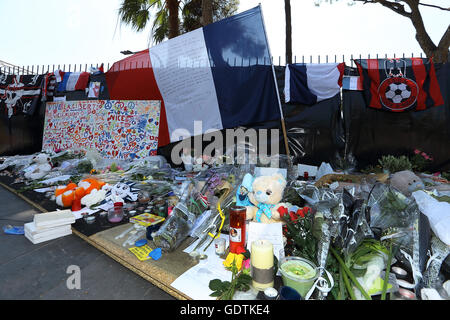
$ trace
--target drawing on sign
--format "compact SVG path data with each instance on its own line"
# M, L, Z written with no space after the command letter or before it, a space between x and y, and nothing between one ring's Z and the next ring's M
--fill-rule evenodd
M86 101L47 102L42 150L84 150L97 149L103 157L117 159L137 159L157 154L160 111L160 101L151 101L90 100Z

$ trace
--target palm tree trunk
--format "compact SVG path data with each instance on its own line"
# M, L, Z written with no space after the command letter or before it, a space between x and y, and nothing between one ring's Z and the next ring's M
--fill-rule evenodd
M213 21L213 11L212 0L202 0L202 22L203 26L205 26L212 23Z
M167 0L167 7L169 14L169 39L173 38L179 35L180 32L179 27L179 21L178 12L179 4L178 0Z
M291 7L290 0L285 0L285 12L286 32L286 64L291 64L292 62L292 35L291 14Z

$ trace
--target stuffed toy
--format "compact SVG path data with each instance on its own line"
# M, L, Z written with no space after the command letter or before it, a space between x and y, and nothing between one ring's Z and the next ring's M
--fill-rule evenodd
M407 197L411 196L413 192L417 190L424 189L424 184L420 178L411 171L407 170L397 172L392 175L390 181L390 185L399 191Z
M94 189L88 194L84 196L81 200L81 204L87 207L90 207L96 204L100 203L106 198L107 188L103 187L101 190Z
M92 178L88 178L79 182L78 185L74 183L70 183L66 186L60 186L56 188L55 193L56 201L57 205L65 208L70 207L75 199L80 200L84 197L89 194L94 190L100 190L106 183Z
M249 199L253 206L246 206L247 211L246 215L246 219L264 223L270 223L281 222L280 212L277 210L281 207L286 207L287 205L279 202L282 200L284 190L287 183L285 179L282 175L277 173L270 176L260 176L255 178L252 184L252 192L248 192Z
M125 182L121 181L123 182L119 182L110 188L106 194L106 196L104 202L112 201L113 203L120 202L124 203L126 201L124 200L133 201L137 201L139 192L138 194L139 189L133 188L133 186L137 183L133 182Z
M252 191L252 187L253 177L251 174L247 173L244 177L242 182L237 191L236 192L236 205L239 206L252 206L252 204L249 199L248 197L248 193Z
M40 179L47 175L51 170L52 168L51 161L50 157L46 154L44 152L33 157L32 160L36 167L32 170L25 173L25 178L35 180Z

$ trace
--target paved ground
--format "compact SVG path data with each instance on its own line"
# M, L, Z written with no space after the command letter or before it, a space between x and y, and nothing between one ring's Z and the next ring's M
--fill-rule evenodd
M174 298L118 263L94 247L85 242L76 236L72 235L35 245L22 235L9 235L4 233L3 226L9 225L23 226L23 224L31 221L36 210L26 202L0 186L0 299L29 299L33 300L42 299L62 299L67 300L90 299L100 300L109 299L118 299L173 300ZM67 280L72 274L67 272L69 266L76 265L81 269L81 289L67 289Z

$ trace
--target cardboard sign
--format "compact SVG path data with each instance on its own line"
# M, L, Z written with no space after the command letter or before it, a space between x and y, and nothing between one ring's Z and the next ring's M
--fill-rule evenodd
M156 155L158 140L160 113L161 101L152 101L89 100L85 101L52 102L47 103L44 128L43 143L42 150L64 150L68 149L77 150L98 150L104 158L119 159L136 159Z

